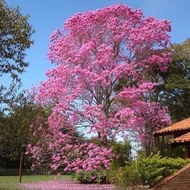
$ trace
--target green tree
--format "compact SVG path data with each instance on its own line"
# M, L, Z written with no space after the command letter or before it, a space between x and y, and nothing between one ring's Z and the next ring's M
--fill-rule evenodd
M152 73L148 76L151 82L156 82L158 85L153 92L147 96L148 101L152 101L159 102L163 106L167 106L169 111L172 122L176 122L186 118L190 117L190 55L190 39L187 39L186 41L180 44L175 44L167 51L170 51L172 55L172 61L167 71L163 72L160 71L155 68L152 69ZM161 152L162 156L165 155L173 157L178 156L182 156L183 151L182 148L171 149L169 142L170 138L166 137L159 139L159 151ZM152 152L158 150L153 145ZM124 84L123 82L119 85Z
M131 150L132 148L130 143L129 141L126 141L122 142L118 142L112 145L112 150L115 155L116 155L115 160L114 158L111 165L111 169L116 169L120 167L124 167L129 161L130 163L132 159Z
M190 117L190 55L190 39L187 39L186 41L180 44L174 44L173 49L173 60L171 65L166 73L161 73L161 75L164 81L164 90L163 88L164 93L163 100L168 107L170 112L171 117L174 122Z
M7 5L4 0L0 0L0 78L2 78L6 76L9 81L10 78L10 82L11 84L11 79L14 84L10 87L10 89L6 86L4 84L0 83L0 103L4 103L6 95L5 94L6 89L10 92L6 92L10 95L12 89L15 85L17 82L17 84L21 82L19 75L23 73L28 65L28 64L25 60L26 53L24 52L33 44L33 40L31 40L31 37L34 32L33 28L32 27L28 22L29 15L23 16L20 11L19 7L15 8L12 8Z
M186 118L190 117L190 56L189 58L190 52L190 39L187 39L186 41L180 44L174 44L172 48L168 49L172 54L172 61L167 71L165 72L161 72L157 70L153 70L151 77L150 75L151 80L159 84L149 98L155 101L159 101L162 105L168 107L169 112L172 122L176 122ZM154 151L159 150L162 156L177 157L183 157L184 153L183 147L178 147L172 150L169 144L171 137L159 137L156 142L156 147Z
M5 165L8 167L10 163L10 161L18 161L21 155L22 155L26 152L26 148L30 141L33 140L32 134L33 132L31 127L30 126L34 124L36 120L36 119L40 117L44 119L44 122L47 118L50 110L44 108L40 106L36 105L31 97L20 94L20 96L16 98L14 104L9 105L12 111L5 115L1 117L0 124L1 124L0 131L0 157L7 161Z

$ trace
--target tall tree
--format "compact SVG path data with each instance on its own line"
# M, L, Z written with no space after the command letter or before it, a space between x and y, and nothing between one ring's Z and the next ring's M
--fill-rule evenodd
M172 63L169 67L168 71L166 73L162 73L162 75L164 82L164 86L163 92L164 90L164 96L163 100L168 107L173 121L176 122L186 118L190 117L190 56L189 58L190 52L190 39L187 39L186 41L180 44L174 44L173 47L173 59Z
M24 16L20 13L19 7L15 8L12 8L7 5L4 0L0 0L0 22L1 20L0 29L0 78L5 77L9 77L14 81L14 85L13 84L10 89L8 93L9 96L13 87L14 86L15 86L16 82L20 82L19 75L19 74L23 73L25 69L28 65L28 63L24 60L26 55L25 50L29 48L33 42L31 39L31 35L35 32L34 31L32 27L28 22L28 15ZM1 104L6 96L3 96L4 92L8 87L1 83L0 86L0 102Z
M115 138L119 136L124 137L132 137L136 140L148 144L152 139L152 134L153 130L160 128L169 123L169 118L164 107L160 107L159 103L146 100L150 92L152 92L157 84L151 82L147 76L155 69L163 71L167 70L170 60L170 54L166 49L170 42L168 33L170 30L170 25L169 21L165 20L160 21L151 17L145 18L140 10L132 10L127 6L119 4L95 11L86 12L77 14L67 20L63 30L56 30L51 37L50 51L48 56L51 62L57 67L47 72L48 79L39 88L36 98L36 100L44 105L50 103L54 105L53 112L49 118L49 125L52 130L53 137L57 139L62 127L70 126L74 130L76 129L85 130L92 135L97 136L103 147L106 146L109 138ZM125 86L121 87L118 91L115 90L121 78L126 80ZM69 141L63 139L55 141L57 148ZM55 162L60 155L54 155ZM62 155L62 159L67 157ZM148 148L146 153L149 154Z
M151 77L151 80L155 82L155 81L159 84L156 88L155 92L150 96L153 100L158 101L163 105L168 107L168 109L172 122L177 122L186 118L190 117L190 61L189 57L190 53L190 39L187 40L180 44L173 44L171 48L167 49L172 53L172 62L169 66L166 72L164 72L153 70ZM178 147L172 150L169 144L171 137L160 137L157 142L157 147L163 156L177 156L183 157L184 155L182 147Z
M1 120L0 133L0 156L4 161L4 162L7 168L11 162L11 161L15 161L19 162L20 156L24 156L25 151L26 153L26 148L29 143L34 140L32 135L33 133L31 126L35 127L34 124L36 120L40 117L41 119L41 125L45 125L50 112L49 110L35 104L34 103L32 98L21 92L20 96L16 97L15 98L14 104L8 106L12 109L11 110L8 114L2 116L0 122Z
M190 39L188 39L180 44L173 44L171 48L167 49L172 53L172 62L169 66L167 70L163 72L163 71L153 69L151 74L149 77L152 82L156 82L158 84L154 92L149 97L151 101L155 101L160 102L161 105L168 107L168 111L170 115L172 122L176 122L184 119L190 117L190 61L189 57L190 53ZM181 156L183 151L179 148L175 150L170 148L169 142L172 137L163 137L159 139L159 149L162 155L171 156L177 156L175 155ZM126 81L122 81L121 84L122 84Z

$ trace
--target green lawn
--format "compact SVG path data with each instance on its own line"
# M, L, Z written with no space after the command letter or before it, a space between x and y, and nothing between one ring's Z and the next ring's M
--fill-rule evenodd
M20 190L19 176L0 176L0 190ZM55 175L28 175L26 176L22 176L22 183L25 183L39 181L44 181L51 180L55 179ZM71 176L63 175L65 176L61 175L63 176L59 176L58 175L59 179L71 178Z

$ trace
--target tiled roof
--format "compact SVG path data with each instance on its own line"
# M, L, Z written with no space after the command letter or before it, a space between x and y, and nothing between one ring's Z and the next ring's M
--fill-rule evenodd
M190 117L186 119L179 122L173 124L165 128L159 130L155 132L154 131L154 135L170 134L174 133L175 132L185 131L189 130L190 133Z
M187 133L176 138L171 140L170 141L171 144L176 143L183 143L190 142L190 132Z

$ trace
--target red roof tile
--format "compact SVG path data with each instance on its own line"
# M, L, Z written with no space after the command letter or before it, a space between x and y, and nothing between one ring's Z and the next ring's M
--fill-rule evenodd
M179 122L173 124L165 128L159 130L155 132L154 131L154 135L159 135L170 134L174 134L176 132L185 131L189 130L190 133L190 117L186 119Z
M188 133L187 133L176 138L171 140L170 141L171 144L176 143L183 143L190 142L190 132Z

